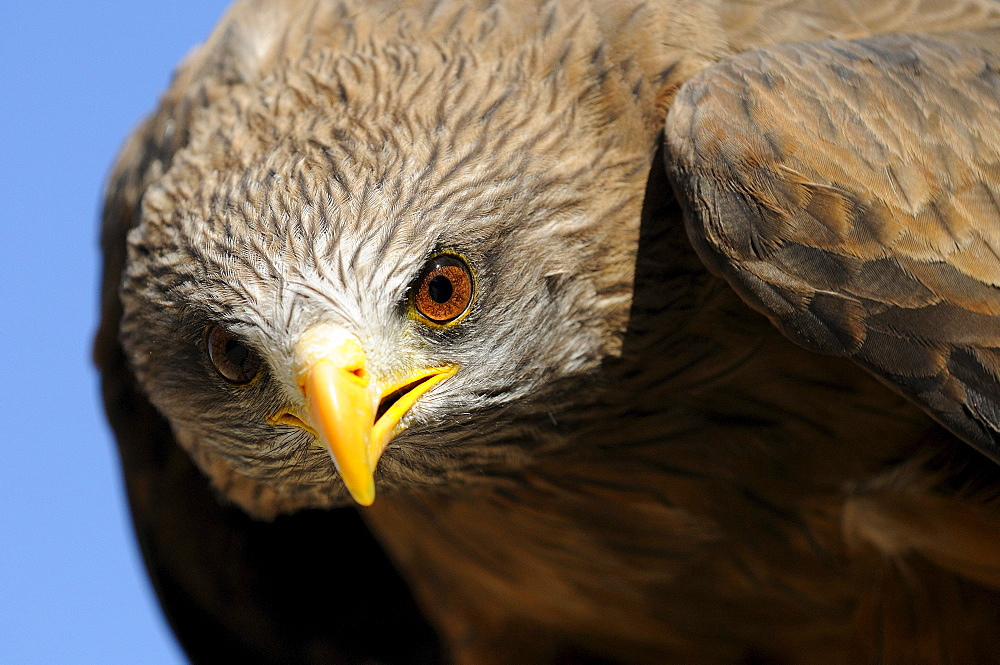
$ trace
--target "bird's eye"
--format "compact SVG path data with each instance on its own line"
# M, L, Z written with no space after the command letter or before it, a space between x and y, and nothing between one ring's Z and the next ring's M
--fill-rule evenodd
M238 386L244 386L250 384L260 373L262 365L261 357L251 348L232 333L218 326L214 326L209 329L207 337L207 348L209 358L220 375L229 382Z
M473 280L470 269L460 257L449 254L441 254L431 259L425 267L413 293L413 306L421 316L435 324L446 324L454 321L463 315L468 309L473 297Z

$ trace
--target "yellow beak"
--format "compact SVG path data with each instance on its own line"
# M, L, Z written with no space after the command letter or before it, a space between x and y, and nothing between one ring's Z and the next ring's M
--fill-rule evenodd
M400 421L420 396L456 371L458 367L450 366L420 369L400 380L381 385L369 375L365 354L358 339L339 326L322 324L304 334L295 348L295 373L309 413L298 415L286 410L268 419L273 424L292 425L311 431L329 451L337 469L352 497L360 505L371 505L375 497L374 471L385 447L401 430Z

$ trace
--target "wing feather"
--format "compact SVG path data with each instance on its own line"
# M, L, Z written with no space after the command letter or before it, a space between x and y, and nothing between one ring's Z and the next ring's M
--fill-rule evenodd
M961 33L926 35L885 35L853 40L828 40L771 47L726 58L688 81L680 91L666 122L667 168L685 212L689 235L703 260L796 343L820 352L850 357L910 397L973 446L1000 461L1000 201L1000 33L995 28Z

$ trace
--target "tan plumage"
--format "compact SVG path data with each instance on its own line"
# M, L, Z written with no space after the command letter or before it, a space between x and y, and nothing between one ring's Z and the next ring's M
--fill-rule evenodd
M956 2L364 2L238 2L209 40L185 61L157 111L126 144L109 184L104 218L105 282L97 349L109 416L118 434L139 540L166 611L192 659L202 661L541 663L992 663L1000 659L998 324L1000 273L1000 3ZM294 423L309 417L295 382L302 334L332 323L363 346L367 373L390 382L420 367L459 367L410 406L375 472L378 499L358 518L328 454ZM444 250L469 264L476 296L454 325L432 325L412 311L423 265ZM205 353L205 329L220 329L262 358L263 374L243 388L222 381Z

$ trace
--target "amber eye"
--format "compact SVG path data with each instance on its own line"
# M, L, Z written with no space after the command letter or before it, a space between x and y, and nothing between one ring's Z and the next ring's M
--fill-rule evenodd
M454 255L442 254L430 260L421 275L414 292L413 303L417 313L436 324L444 324L456 320L466 312L472 300L473 292L473 279L469 268L462 259Z
M262 364L260 356L246 344L230 332L218 326L214 326L208 331L207 342L207 348L209 357L215 368L224 379L238 386L248 385L259 375Z

